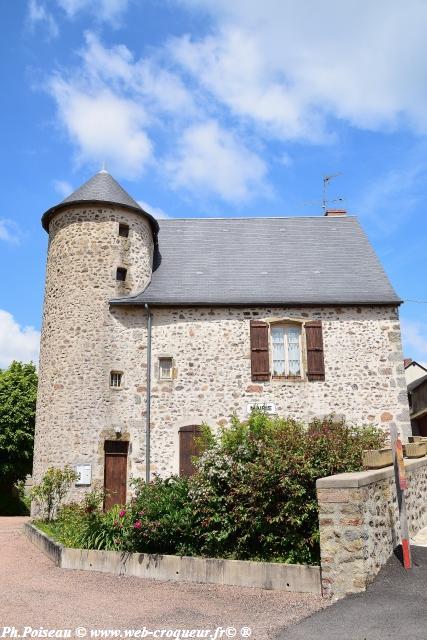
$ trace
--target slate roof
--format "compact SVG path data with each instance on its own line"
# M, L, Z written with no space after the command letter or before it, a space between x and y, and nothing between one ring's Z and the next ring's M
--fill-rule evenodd
M412 382L407 386L408 392L412 392L427 381L427 375L425 375Z
M143 210L140 206L119 184L107 171L101 170L61 202L45 212L42 218L42 225L48 231L50 219L55 212L71 204L99 203L106 204L118 204L134 211L142 214L149 219L151 226L156 237L158 230L158 223L152 216Z
M401 301L393 289L370 243L356 218L351 216L335 217L317 217L206 219L177 219L160 221L159 244L155 257L152 280L145 290L137 295L113 300L111 304L128 305L150 304L155 305L244 305L399 304Z

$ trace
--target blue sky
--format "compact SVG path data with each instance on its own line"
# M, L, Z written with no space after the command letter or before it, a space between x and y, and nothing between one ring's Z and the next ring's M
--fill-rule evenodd
M103 162L124 187L154 215L171 217L321 215L322 175L341 173L331 184L330 199L344 197L343 207L359 217L399 295L406 300L427 301L426 268L427 215L427 3L422 0L323 0L138 0L23 0L2 5L1 71L2 75L0 265L3 273L0 303L0 368L14 358L26 360L37 356L42 304L47 237L40 225L40 215L99 170ZM401 309L405 355L427 363L427 304L405 303Z

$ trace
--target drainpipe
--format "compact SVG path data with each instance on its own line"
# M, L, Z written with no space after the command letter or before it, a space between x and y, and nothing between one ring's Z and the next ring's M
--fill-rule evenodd
M147 377L146 384L147 388L146 405L146 453L145 457L146 467L146 483L150 483L150 462L151 464L150 448L151 406L151 349L152 327L152 315L148 304L145 304L145 308L147 313Z

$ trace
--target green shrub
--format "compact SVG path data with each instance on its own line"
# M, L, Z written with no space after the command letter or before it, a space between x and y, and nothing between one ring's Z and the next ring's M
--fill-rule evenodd
M134 497L127 505L114 507L107 514L102 511L102 491L88 493L82 505L69 505L60 509L54 527L54 535L65 544L78 547L148 553L176 554L300 563L317 563L319 559L317 499L315 485L318 478L341 472L361 470L361 453L365 449L382 447L385 441L384 433L372 427L355 428L332 416L321 420L313 420L307 427L297 421L253 413L247 422L235 419L215 436L208 427L204 427L199 444L203 453L196 463L197 473L189 479L174 477L166 479L156 478L148 485L141 480L133 481Z
M254 413L245 424L234 418L230 427L221 431L211 442L197 463L198 473L191 479L189 496L192 502L194 542L186 551L210 556L246 559L272 560L296 563L317 563L319 558L317 502L315 484L318 478L341 472L361 470L361 454L364 449L383 446L385 438L383 433L371 427L352 428L332 416L321 420L313 420L307 428L295 421Z
M37 504L41 517L49 521L53 518L62 503L72 484L78 478L78 474L69 466L65 466L63 469L51 467L47 470L40 483L32 488L30 492L31 499Z

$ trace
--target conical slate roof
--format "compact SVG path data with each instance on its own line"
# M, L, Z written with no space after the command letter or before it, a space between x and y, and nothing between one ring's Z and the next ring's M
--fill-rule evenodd
M138 204L119 184L106 170L101 170L76 190L69 196L63 200L61 204L66 203L86 201L113 202L117 204L121 204L139 209L142 209Z
M42 225L48 231L51 218L58 211L72 204L98 203L118 205L142 214L149 219L154 234L156 235L158 231L158 223L152 216L142 209L139 205L121 186L106 170L101 170L61 202L45 212L42 218Z

